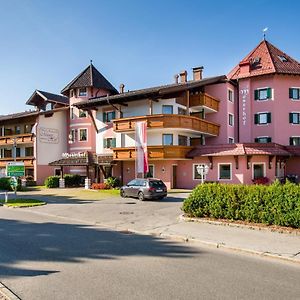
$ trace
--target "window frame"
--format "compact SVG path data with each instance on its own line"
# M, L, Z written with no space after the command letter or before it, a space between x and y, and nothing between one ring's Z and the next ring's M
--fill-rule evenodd
M201 181L202 179L199 173L199 177L201 178L195 178L196 172L195 167L199 165L200 165L204 166L208 164L204 163L194 163L193 166L193 180L197 180ZM206 181L207 177L208 176L204 174L203 180Z
M110 110L108 111L104 111L102 117L103 115L103 123L111 123L113 119L117 118L116 117L116 112L114 110ZM112 115L111 118L107 117L111 114ZM105 118L104 116L105 114Z
M234 90L230 88L228 88L227 91L227 100L232 103L234 103ZM232 99L230 101L230 93L232 95Z
M87 87L80 87L82 88L78 88L78 97L87 97L88 96L88 92ZM83 93L82 95L80 90L83 90L84 88L85 92L84 95Z
M152 175L152 176L147 177L149 176L147 176L150 171L149 172L148 170L148 174L147 172L145 178L155 178L155 165L153 164L149 164L149 170L151 169L150 168L151 166L153 170Z
M263 177L266 177L266 163L264 162L254 162L250 165L253 165L251 166L252 170L252 180L256 179L258 178L254 178L254 165L263 165Z
M256 88L254 91L254 100L257 101L263 101L274 100L274 92L273 88L269 87L263 87L259 88ZM261 100L260 95L260 93L266 90L266 94L267 96L266 98L262 98ZM270 90L270 97L268 97L268 94ZM256 98L256 94L257 92L257 96Z
M263 141L253 141L256 143L271 143L272 141L272 137L268 136L259 136L255 138L255 140L266 139L271 139L271 141L261 142Z
M289 115L289 123L293 125L299 125L300 123L300 112L298 112L292 111L294 112L290 112ZM296 114L298 115L298 123L294 123L293 120L293 115ZM291 116L292 114L292 118Z
M234 114L230 113L228 113L228 125L232 127L234 126ZM232 122L230 122L231 119Z
M292 146L300 146L300 136L290 136L289 139L289 145ZM299 139L299 143L295 145L291 144L291 139L294 139L295 138Z
M231 181L232 179L232 163L218 163L218 180L225 181ZM223 166L224 165L229 165L230 167L230 176L229 180L228 178L220 178L221 173L220 175L221 166Z
M103 149L110 149L116 147L116 142L116 137L109 137L107 138L103 138ZM109 148L108 145L107 140L110 140L109 144L110 144ZM114 147L112 142L113 140L115 141L114 143L115 145ZM105 141L106 139L106 143Z
M78 142L88 142L88 128L79 128L78 131ZM86 132L86 140L81 140L81 134L79 133L83 130L87 131Z
M189 141L188 136L184 135L178 134L178 146L189 146ZM186 144L182 145L183 144L180 144L179 140L180 142L180 137L183 138L187 139L186 140Z
M256 120L256 115L257 117L257 123L254 122L254 126L255 125L266 125L271 124L272 120L272 113L270 112L258 112L254 114L254 121ZM266 116L266 123L261 123L260 120L260 116L265 114ZM268 119L270 119L270 122L268 122Z
M230 144L234 144L234 137L228 137L228 143ZM232 142L229 141L232 140Z
M78 118L87 118L88 114L87 111L85 111L81 109L77 110L79 111L78 116ZM80 115L83 114L82 116Z
M293 101L299 101L300 99L300 87L290 87L289 90L289 99ZM298 92L298 98L296 98L290 97L291 93L291 90L297 90Z

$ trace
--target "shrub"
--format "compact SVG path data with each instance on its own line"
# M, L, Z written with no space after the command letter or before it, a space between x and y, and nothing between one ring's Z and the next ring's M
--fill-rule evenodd
M80 175L76 174L72 175L74 174L65 174L64 176L65 182L65 186L68 187L77 187L81 185L82 183L82 177Z
M104 183L93 183L91 187L92 189L99 190L106 190L110 189L110 186L108 184Z
M268 184L269 182L269 178L265 177L259 177L261 178L254 179L253 182L255 184Z
M11 190L10 182L10 178L8 177L3 177L1 178L0 179L0 190Z
M116 177L110 177L106 179L106 184L110 186L109 187L113 188L120 187L121 185L120 179Z
M271 185L254 185L250 186L242 185L235 185L217 184L213 183L209 184L198 185L183 203L183 210L187 215L195 217L210 217L222 219L241 220L252 222L295 227L300 228L300 186L290 182L283 185L277 181Z
M58 188L59 186L59 182L60 176L50 176L45 180L44 185L48 188Z

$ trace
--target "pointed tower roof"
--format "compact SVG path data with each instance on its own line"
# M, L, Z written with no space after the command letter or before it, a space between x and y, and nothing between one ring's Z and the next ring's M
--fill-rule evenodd
M68 91L71 89L76 88L89 87L93 87L103 89L105 89L109 91L113 94L117 94L118 92L110 82L96 69L92 63L85 69L69 83L66 87L62 89L61 93L65 95L68 95Z
M264 40L259 43L259 45L246 56L228 75L228 79L233 79L244 78L275 73L280 74L285 74L300 75L300 63L267 41Z

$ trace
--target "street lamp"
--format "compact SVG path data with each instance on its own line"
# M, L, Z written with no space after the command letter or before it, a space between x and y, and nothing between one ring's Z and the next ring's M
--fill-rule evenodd
M17 143L17 139L15 136L13 139L13 158L15 162L16 160L16 155Z
M205 183L204 182L204 176L208 174L209 168L209 166L205 164L201 164L203 165L197 165L196 169L198 174L201 176L201 184Z

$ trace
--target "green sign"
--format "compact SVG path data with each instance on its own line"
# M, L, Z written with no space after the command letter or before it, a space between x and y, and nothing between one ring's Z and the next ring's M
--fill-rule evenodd
M10 177L20 177L25 176L25 167L23 162L8 162L6 168L6 175Z

